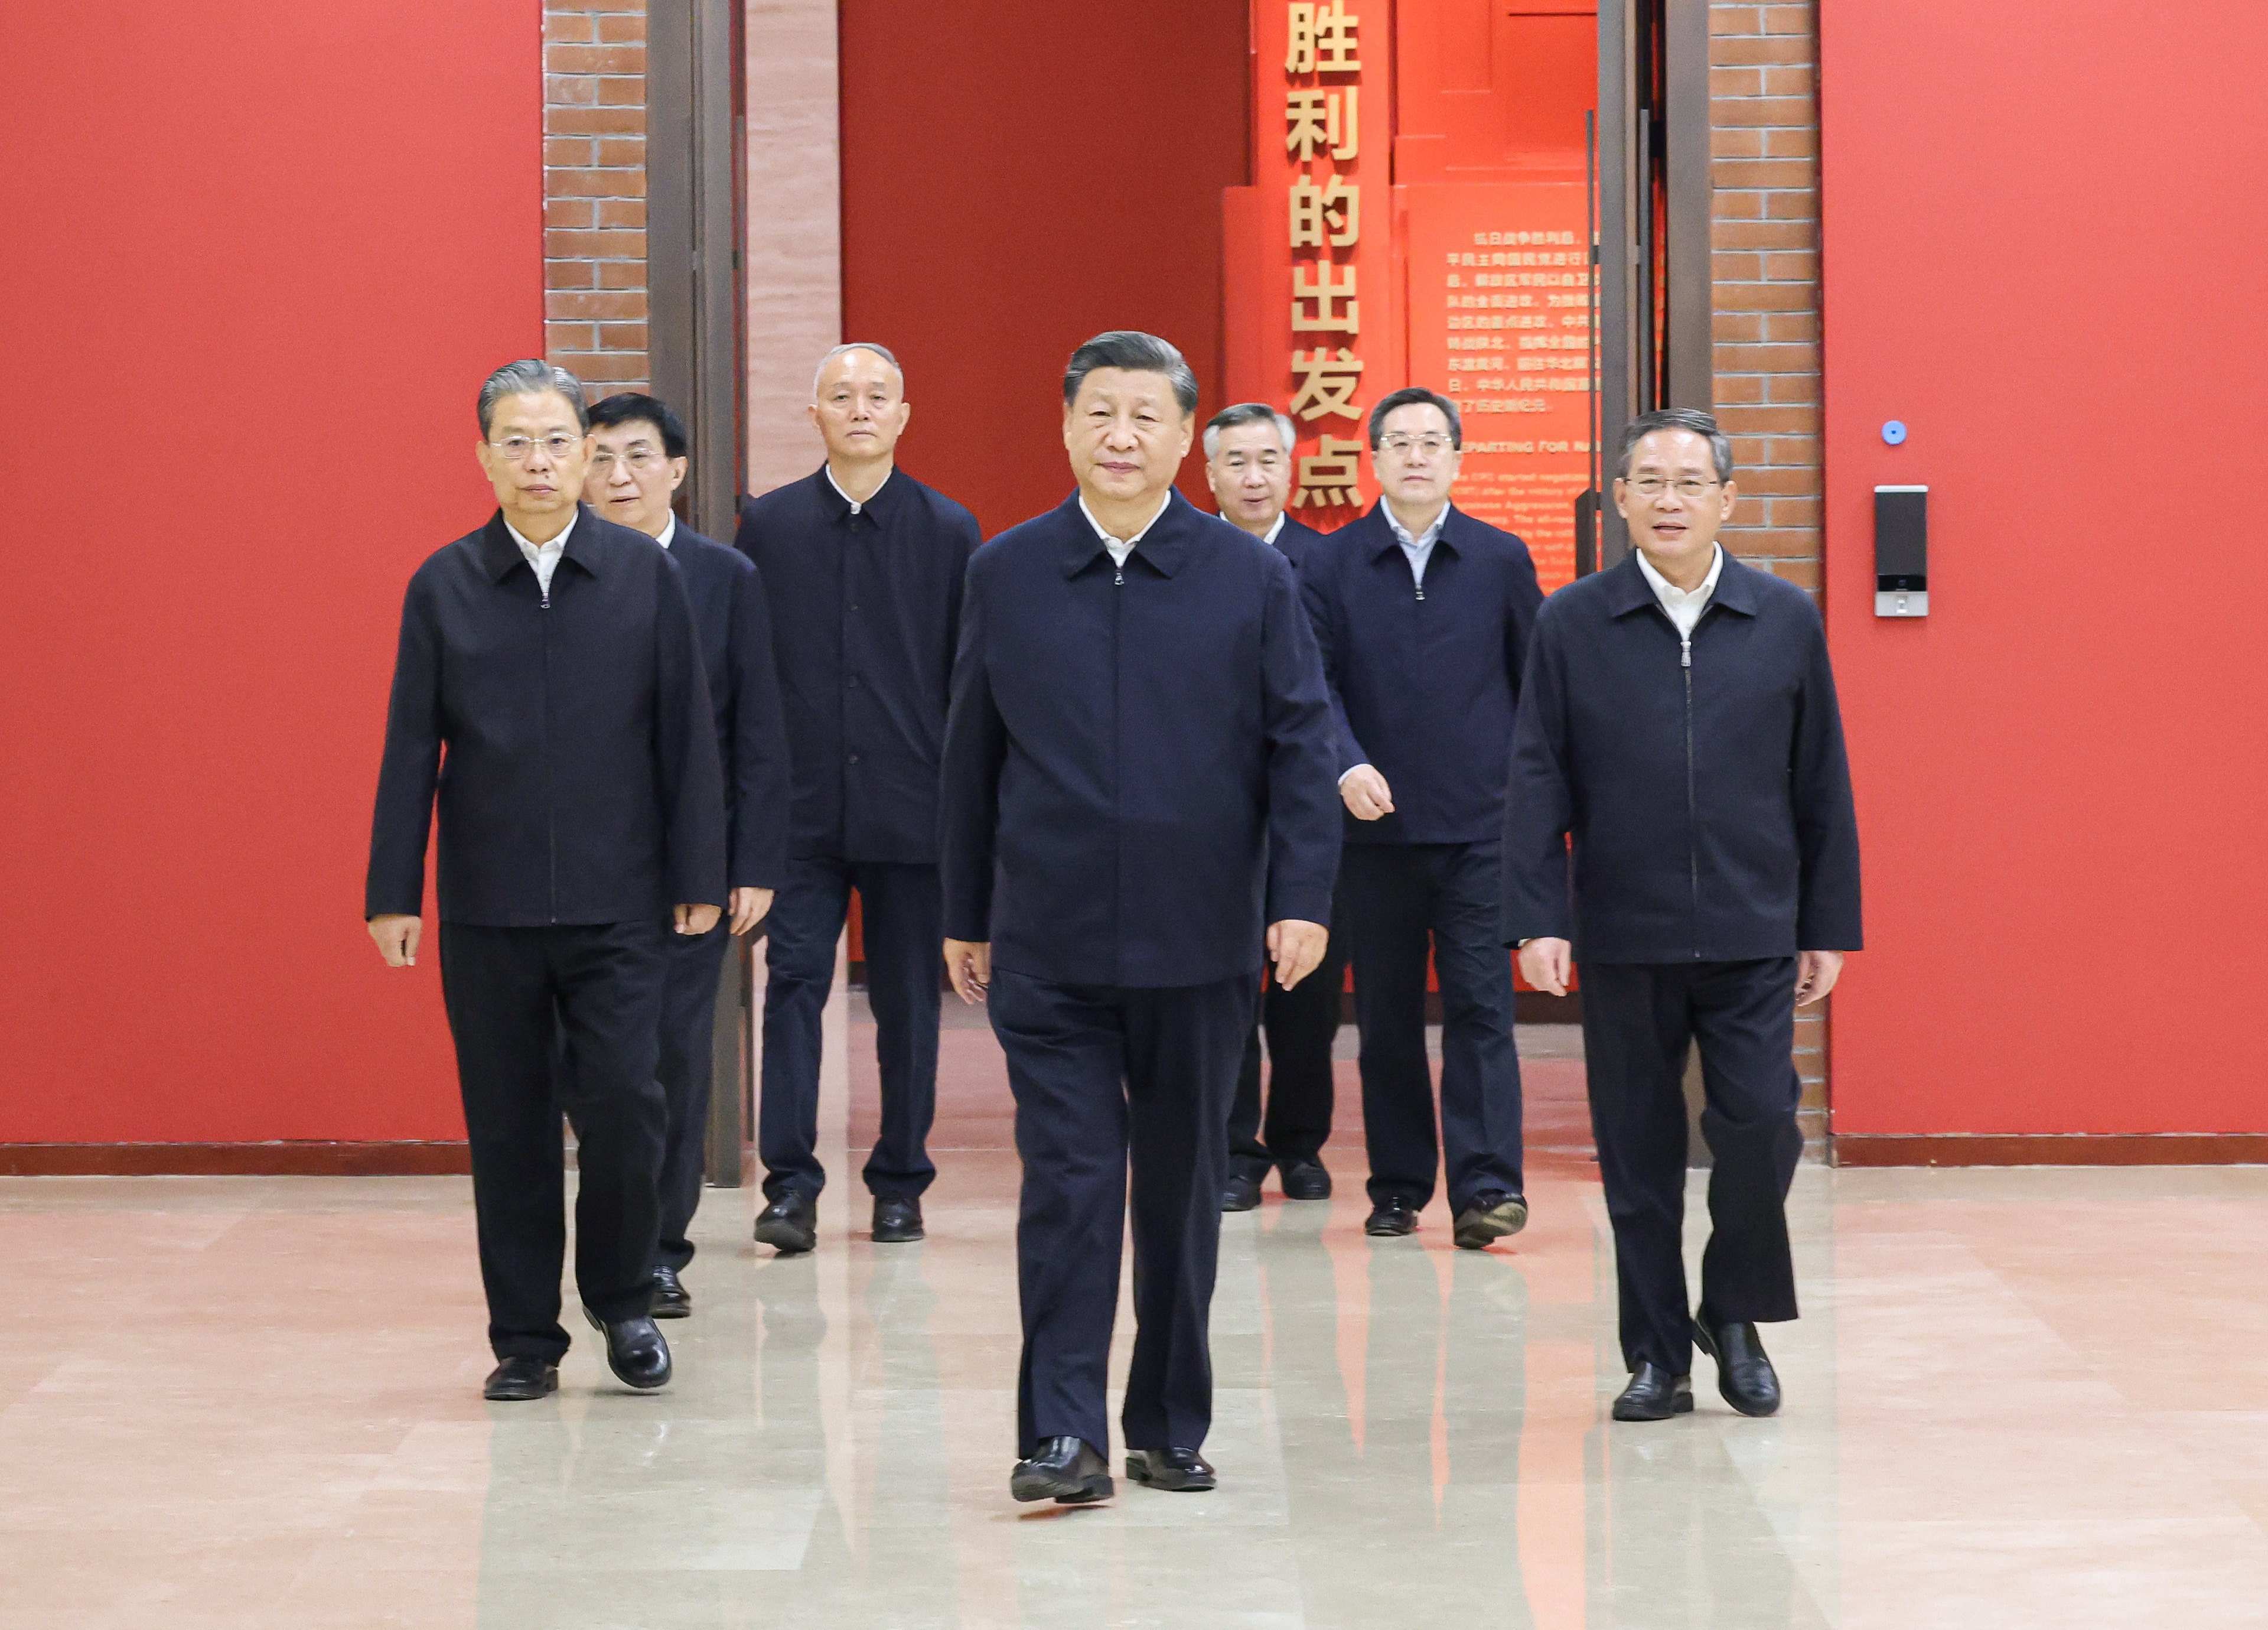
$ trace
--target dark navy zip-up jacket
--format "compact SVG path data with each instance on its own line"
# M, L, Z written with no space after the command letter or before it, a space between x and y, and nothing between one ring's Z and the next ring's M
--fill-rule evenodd
M1383 511L1382 503L1318 542L1300 569L1302 589L1323 658L1337 729L1339 774L1367 762L1387 779L1395 808L1375 822L1345 816L1345 840L1356 844L1490 844L1500 839L1516 705L1530 631L1543 598L1523 541L1451 508L1430 555L1422 587Z
M1840 719L1821 617L1802 589L1726 557L1717 586L1691 636L1690 656L1633 557L1557 592L1538 616L1520 712L1504 837L1505 939L1570 938L1580 958L1606 963L1738 961L1791 956L1799 949L1854 950L1861 946L1859 842Z
M790 811L790 775L769 608L761 573L748 557L679 524L670 534L668 549L680 565L699 638L723 763L729 826L727 881L732 888L777 889L785 881Z
M982 535L970 512L897 469L856 514L821 468L744 505L735 542L760 567L770 604L793 779L792 852L798 856L921 865L937 861L938 778L965 570Z
M499 516L430 557L412 577L405 600L374 814L365 916L420 913L426 847L438 796L438 916L450 922L491 926L593 925L666 918L675 904L726 904L725 804L711 708L693 620L677 564L648 535L604 520L585 507L572 526L547 595Z
M1266 923L1288 918L1328 924L1340 843L1329 707L1319 661L1287 559L1232 524L1199 513L1176 494L1118 569L1076 498L989 542L971 561L945 761L941 853L947 937L991 944L995 965L1058 984L1172 988L1258 974Z

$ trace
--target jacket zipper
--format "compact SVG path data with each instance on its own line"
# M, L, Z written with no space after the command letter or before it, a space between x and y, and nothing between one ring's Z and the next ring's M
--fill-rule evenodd
M1684 697L1684 739L1689 837L1689 860L1692 910L1695 930L1695 959L1700 959L1699 932L1699 890L1697 836L1697 802L1695 764L1691 646L1691 635L1681 634L1681 661Z

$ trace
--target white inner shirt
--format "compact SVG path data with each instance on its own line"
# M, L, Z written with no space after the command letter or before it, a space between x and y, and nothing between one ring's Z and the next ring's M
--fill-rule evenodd
M1079 498L1079 508L1111 556L1115 567L1122 571L1125 561L1141 540L1162 515L1171 498L1170 491L1150 519L1129 538L1121 540L1110 535L1088 507L1083 495Z
M1272 546L1277 545L1278 537L1285 526L1288 514L1288 511L1279 511L1278 514L1263 538L1263 542Z
M1715 546L1710 570L1699 586L1690 592L1679 588L1653 567L1642 550L1637 551L1638 564L1661 607L1678 631L1682 641L1688 643L1718 584L1725 557L1721 544Z
M874 494L865 501L853 499L842 487L834 476L830 463L823 467L830 485L849 505L851 514L855 516L861 513L865 503L871 503L873 496L878 496L881 487L878 486ZM890 475L886 475L882 485L887 485Z
M674 515L673 511L666 521L664 529L655 539L658 544L666 549L669 547L674 537L675 527Z
M540 546L531 542L514 529L507 520L504 523L508 533L533 569L538 579L541 591L547 602L552 578L579 513L579 508L558 535L549 542Z
M1391 507L1381 502L1381 507L1393 533L1410 564L1416 586L1422 590L1426 565L1436 542L1442 533L1450 507L1446 503L1422 535L1414 538L1395 514Z

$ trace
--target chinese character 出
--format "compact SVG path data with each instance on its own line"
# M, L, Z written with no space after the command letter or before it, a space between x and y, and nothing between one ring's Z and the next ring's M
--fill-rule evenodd
M1353 265L1336 266L1327 263L1317 266L1294 266L1291 328L1295 332L1341 332L1351 335L1359 333L1357 269ZM1304 308L1313 303L1313 316Z

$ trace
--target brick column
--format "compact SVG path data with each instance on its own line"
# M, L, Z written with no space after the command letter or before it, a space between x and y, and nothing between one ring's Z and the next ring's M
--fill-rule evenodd
M1803 586L1817 599L1821 588L1820 314L1818 253L1817 27L1815 4L1724 4L1712 0L1711 13L1715 392L1718 417L1734 440L1742 506L1724 541L1735 555ZM1804 1086L1802 1118L1808 1142L1815 1152L1823 1147L1827 1103L1826 1017L1811 1009L1798 1015L1794 1055Z
M645 389L649 380L645 228L645 0L546 0L544 14L545 113L546 356L584 379L593 400L619 389Z

